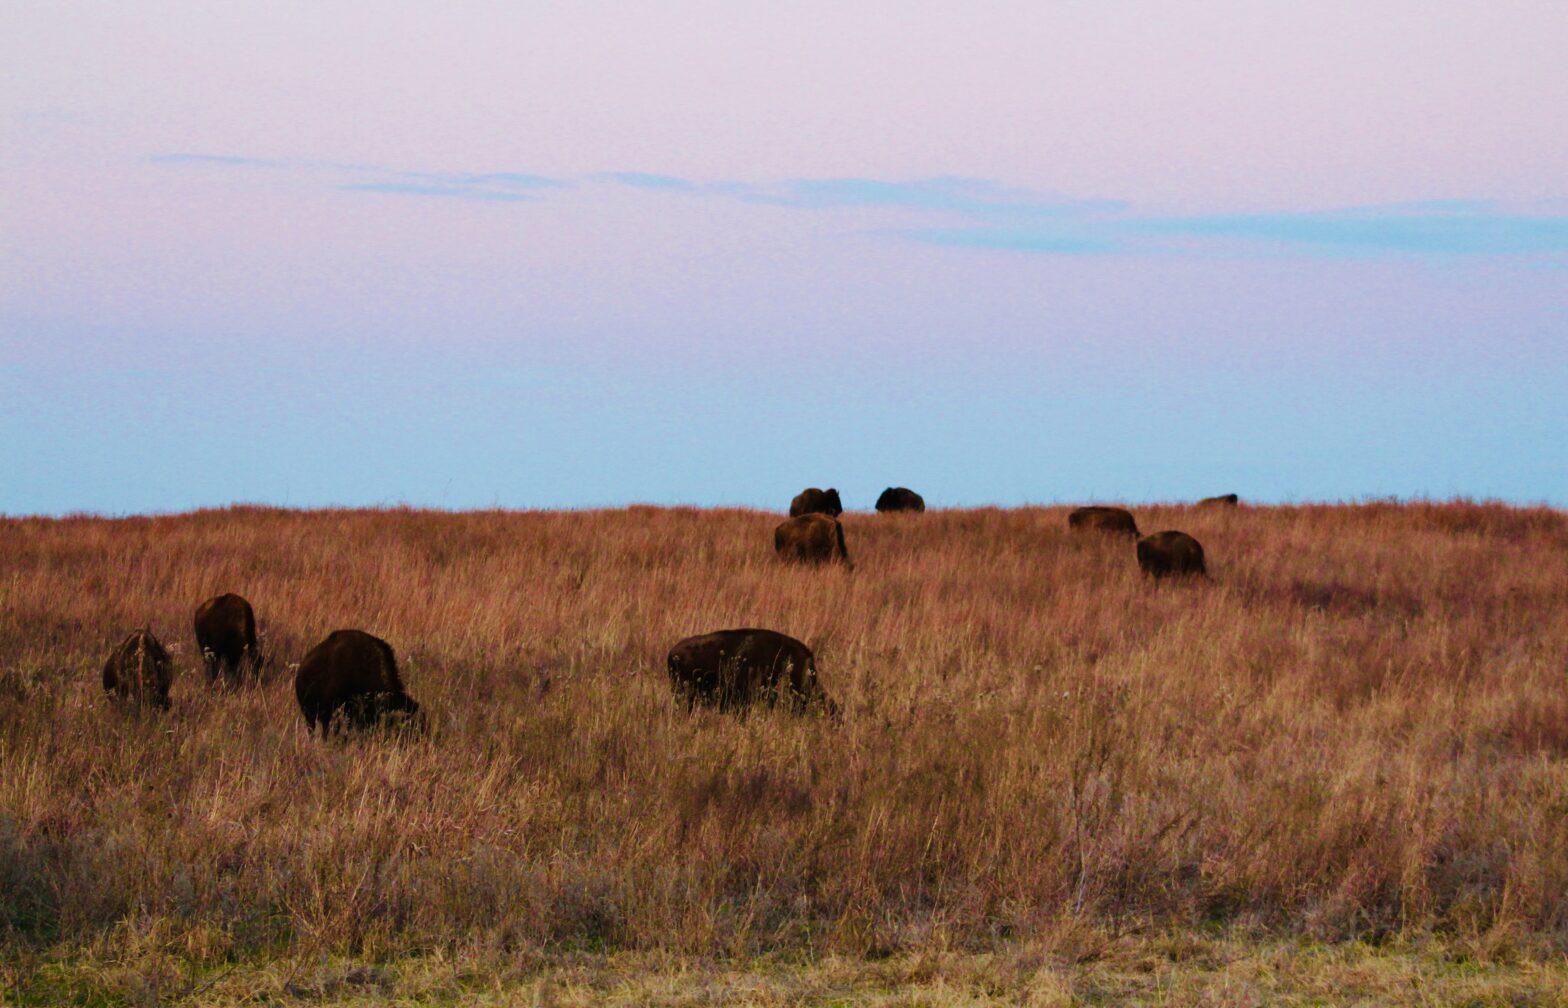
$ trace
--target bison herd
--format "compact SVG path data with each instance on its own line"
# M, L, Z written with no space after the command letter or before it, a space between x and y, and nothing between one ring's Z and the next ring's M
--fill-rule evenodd
M740 628L688 637L669 650L665 664L673 691L691 709L699 705L739 711L758 703L785 707L796 714L815 709L837 719L838 706L822 691L813 652L800 640L770 629ZM391 725L420 728L425 723L418 704L404 689L391 645L357 628L333 631L305 655L295 672L295 695L309 732L333 733ZM251 603L228 592L203 602L195 611L194 631L208 681L234 687L259 676L264 664ZM1156 579L1179 576L1208 577L1203 548L1190 534L1172 529L1141 537L1132 513L1117 507L1091 506L1074 509L1067 518L1070 531L1126 536L1133 542L1140 571ZM774 548L780 559L810 564L837 562L852 570L840 517L843 507L836 488L804 490L791 501L790 517L774 530ZM146 626L128 635L111 653L103 666L102 683L108 697L128 705L167 711L174 667L168 651ZM924 498L906 487L889 487L876 499L877 512L924 512ZM1237 494L1200 500L1199 506L1237 506Z

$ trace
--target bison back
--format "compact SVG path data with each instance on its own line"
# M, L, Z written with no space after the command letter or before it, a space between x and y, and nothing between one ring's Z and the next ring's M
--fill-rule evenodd
M923 512L925 508L924 500L919 494L905 487L889 487L882 492L875 505L877 512Z
M792 518L807 514L818 513L836 517L842 513L841 501L836 487L824 490L812 487L804 490L792 500L789 513Z
M776 553L785 560L817 564L838 560L849 563L842 525L838 520L821 513L811 513L786 520L775 528L774 544Z
M771 705L782 701L797 711L816 701L832 709L817 680L814 655L803 642L777 631L755 628L741 628L688 637L675 645L668 654L666 665L673 689L687 701L688 707L700 703L728 710L763 701Z
M368 728L396 711L414 715L418 710L418 704L407 696L399 675L393 650L387 642L361 630L336 630L310 651L301 662L295 678L296 698L310 730L329 728L339 716L345 727Z
M1132 514L1125 509L1105 506L1087 506L1075 509L1068 516L1069 528L1076 530L1092 530L1134 536L1138 536L1138 530Z
M1140 568L1144 573L1157 578L1173 576L1207 576L1206 563L1203 548L1195 538L1184 532L1170 530L1157 533L1139 540L1137 544L1136 553Z
M149 630L143 629L129 635L109 654L102 671L102 685L108 695L119 702L147 706L165 710L170 707L169 694L173 676L172 660L164 646Z
M254 612L249 602L238 594L226 593L204 602L196 611L194 619L195 634L209 680L214 680L221 676L236 680L247 662L255 672L259 665L259 653Z

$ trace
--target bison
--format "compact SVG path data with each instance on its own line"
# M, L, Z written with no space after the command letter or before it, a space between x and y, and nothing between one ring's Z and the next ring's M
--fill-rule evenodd
M772 630L741 627L687 638L676 644L667 655L667 669L674 692L686 700L688 711L699 703L723 710L741 709L759 700L771 707L783 702L793 713L802 713L815 705L836 718L838 707L825 695L819 683L814 655L802 641Z
M1141 539L1136 543L1136 555L1141 570L1147 575L1157 578L1172 576L1192 576L1207 577L1203 548L1196 539L1186 533L1178 531L1163 531Z
M919 494L905 487L889 487L883 491L876 501L875 507L878 512L923 512L925 508L924 500Z
M246 670L253 676L258 675L263 662L258 643L254 612L248 601L239 595L227 593L208 600L196 609L194 617L195 636L202 655L208 680L213 683L221 676L229 684L237 684Z
M847 552L842 524L836 519L823 514L812 513L791 518L777 526L774 538L776 551L782 559L819 564L836 560L842 561L847 566L852 567Z
M835 487L824 490L813 487L804 490L793 499L788 514L793 517L814 513L821 513L835 518L843 512L840 497Z
M336 630L309 651L299 666L295 678L295 694L311 734L319 725L324 735L333 727L365 729L400 718L419 724L419 704L405 693L390 644L358 629Z
M169 692L173 676L172 662L169 653L147 627L132 633L111 652L103 668L102 682L105 693L118 702L152 706L164 711L170 707Z
M1133 515L1125 509L1105 506L1087 506L1075 509L1068 516L1069 528L1075 530L1093 530L1127 535L1136 538L1139 534Z
M1209 497L1202 499L1197 502L1197 506L1204 507L1209 506L1232 507L1239 505L1239 498L1237 494L1232 493L1222 495Z

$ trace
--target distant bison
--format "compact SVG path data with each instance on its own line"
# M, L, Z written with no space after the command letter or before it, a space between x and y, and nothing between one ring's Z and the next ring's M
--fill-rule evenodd
M1069 528L1075 530L1094 530L1137 537L1139 533L1133 515L1125 509L1105 506L1088 506L1075 509L1068 516Z
M235 594L227 593L210 599L196 609L194 619L195 634L209 681L216 681L220 675L229 683L238 683L246 670L253 676L259 673L262 661L258 643L254 612L247 600Z
M1145 574L1158 578L1169 576L1207 576L1204 552L1198 541L1188 534L1178 531L1163 531L1141 539L1136 543L1136 554L1140 568Z
M925 508L924 499L917 493L905 487L889 487L882 492L876 502L875 507L878 512L923 512Z
M120 702L151 706L164 710L170 707L169 692L173 676L172 662L169 653L148 628L143 628L132 633L110 654L103 668L102 679L103 688L110 697Z
M843 510L838 492L835 487L824 490L813 487L805 489L793 499L789 511L791 518L813 513L825 514L834 517L840 516Z
M346 629L333 632L307 654L299 666L295 679L296 697L311 733L319 726L324 733L336 726L365 729L398 717L415 721L419 706L404 690L391 646L384 641L360 630Z
M775 529L775 550L782 559L817 564L838 560L851 567L847 552L842 524L836 519L823 514L812 513L788 519Z
M1236 506L1240 503L1238 495L1234 493L1222 495L1204 498L1197 502L1197 506Z
M824 693L818 680L814 656L804 643L776 631L744 627L685 638L668 652L667 668L673 690L687 702L688 710L699 703L730 711L763 700L769 707L782 703L797 714L817 705L832 716L837 714L837 706Z

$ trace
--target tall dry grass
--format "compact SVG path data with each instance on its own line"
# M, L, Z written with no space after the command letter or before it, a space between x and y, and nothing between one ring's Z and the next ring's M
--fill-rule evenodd
M511 949L559 945L727 954L788 947L849 952L985 945L1081 919L1106 927L1232 920L1325 937L1430 929L1563 948L1568 939L1568 517L1491 505L1381 505L1235 510L1136 509L1142 528L1185 528L1206 545L1214 583L1153 585L1138 577L1129 542L1067 534L1064 508L845 516L855 571L782 567L770 553L774 514L653 508L571 513L295 512L245 508L160 518L7 521L0 532L0 943L95 948L147 934L198 958L302 947L367 956L462 942ZM844 721L686 712L669 696L662 655L685 635L746 624L778 628L810 643ZM428 738L325 744L307 737L285 666L331 630L349 625L387 638L433 724ZM260 688L215 692L202 676L189 623L197 602L230 589L254 602L275 666ZM105 652L144 622L178 652L171 713L131 717L106 704L96 678Z

